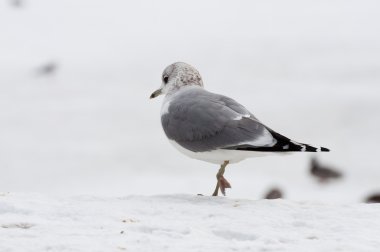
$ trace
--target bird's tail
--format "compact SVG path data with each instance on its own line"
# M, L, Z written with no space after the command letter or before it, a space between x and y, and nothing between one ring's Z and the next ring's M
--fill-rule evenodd
M310 152L327 152L331 151L327 148L323 147L315 147L307 144L295 142L296 141L290 141L289 144L289 149L286 151L293 151Z
M278 141L274 146L268 147L259 147L248 145L240 145L226 148L224 149L229 149L246 151L250 151L271 152L327 152L331 151L327 148L323 147L315 147L307 144L301 143L300 143L290 140L286 141Z
M276 144L272 146L262 146L260 147L254 146L247 144L238 145L225 148L225 149L229 149L246 151L250 151L273 152L327 152L331 151L327 148L323 147L316 147L306 144L297 142L290 139L268 128L267 128L272 135L275 140L276 140Z
M327 152L331 151L327 148L323 147L315 147L307 144L301 143L291 140L288 138L276 132L272 131L270 132L277 141L277 142L274 147L279 151L290 152Z

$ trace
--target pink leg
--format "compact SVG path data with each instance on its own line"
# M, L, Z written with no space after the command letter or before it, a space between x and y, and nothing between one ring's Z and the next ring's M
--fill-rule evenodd
M218 194L219 188L223 195L226 195L225 190L227 188L231 188L231 186L229 182L225 179L223 175L225 171L225 167L228 165L229 161L225 161L221 166L221 167L218 172L216 176L217 180L217 184L213 194L211 195L214 196L218 196Z

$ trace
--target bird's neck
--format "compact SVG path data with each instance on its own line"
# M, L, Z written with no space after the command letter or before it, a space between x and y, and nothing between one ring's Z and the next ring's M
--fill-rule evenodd
M174 95L176 95L188 90L195 89L203 89L203 86L202 86L198 84L187 84L189 85L178 86L174 86L174 87L170 89L166 95L166 97L170 97Z

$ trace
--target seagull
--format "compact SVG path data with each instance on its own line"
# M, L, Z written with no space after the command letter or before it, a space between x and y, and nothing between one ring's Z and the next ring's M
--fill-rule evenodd
M366 201L364 202L369 203L380 203L380 193L376 193L378 194L373 194L367 197Z
M22 1L24 0L11 0L10 3L13 7L18 8L24 7L23 6L24 2Z
M331 168L326 166L320 165L316 158L312 158L314 159L311 159L310 172L311 175L316 177L321 183L327 182L333 179L338 179L342 177L343 175L342 173Z
M328 152L329 149L322 147L317 148L310 145L294 141L276 132L265 125L243 106L236 101L226 96L210 92L205 90L201 76L195 68L188 64L181 62L177 62L166 67L162 74L162 82L161 87L151 94L150 99L154 98L160 95L165 95L161 109L161 121L164 132L172 145L188 157L220 165L219 169L216 175L217 183L212 196L218 196L219 188L223 195L226 195L225 188L231 188L231 184L224 178L225 167L229 164L236 163L247 158L263 156L273 153L302 152Z
M283 194L280 189L276 188L271 189L269 192L268 191L264 198L267 199L279 199L283 198Z
M50 61L40 66L37 70L37 74L42 75L50 75L54 74L57 70L58 68L58 64L56 62L52 61Z

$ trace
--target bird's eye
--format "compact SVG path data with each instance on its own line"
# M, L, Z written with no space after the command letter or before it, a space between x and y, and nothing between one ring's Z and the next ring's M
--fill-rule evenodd
M164 76L163 79L164 83L167 84L168 82L169 77L168 76Z

